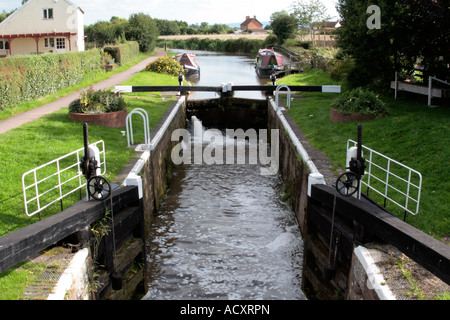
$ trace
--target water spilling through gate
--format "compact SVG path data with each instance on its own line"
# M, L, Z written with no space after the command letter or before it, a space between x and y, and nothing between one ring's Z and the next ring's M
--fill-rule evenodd
M303 243L294 214L280 199L282 191L282 181L278 175L260 175L261 164L228 164L223 165L185 164L179 166L175 169L167 195L151 227L151 235L147 242L147 282L148 292L143 299L174 299L305 299L301 286L301 275ZM252 141L238 141L224 137L224 143L248 144ZM195 143L197 137L193 135L191 140Z

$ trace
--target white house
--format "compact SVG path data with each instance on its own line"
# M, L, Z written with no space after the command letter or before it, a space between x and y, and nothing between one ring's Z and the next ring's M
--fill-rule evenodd
M31 54L37 54L49 52L84 51L84 11L69 0L28 0L25 4L0 23L0 56Z

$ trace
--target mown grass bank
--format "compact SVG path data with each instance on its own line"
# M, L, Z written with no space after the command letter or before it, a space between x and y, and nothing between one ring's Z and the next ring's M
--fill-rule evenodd
M406 222L423 231L437 238L450 237L450 217L449 213L450 193L450 182L447 178L450 174L450 111L449 107L427 108L426 97L404 95L401 99L394 100L393 95L379 96L385 103L389 110L389 115L384 118L363 122L363 144L420 172L423 177L423 182L419 214L415 216L407 214ZM293 100L289 113L304 132L313 147L324 152L330 159L333 165L339 172L343 172L345 167L346 145L348 139L357 140L357 122L343 123L334 123L330 121L330 108L337 96L336 94L310 93L300 93L304 97ZM335 81L330 80L327 73L319 70L310 70L304 73L289 76L280 80L278 84L299 85L316 85L339 84ZM403 219L404 210L399 210L394 204L387 202L387 208ZM343 90L347 90L344 84Z
M22 228L37 221L38 215L31 217L26 216L24 209L21 179L23 173L68 153L83 147L83 124L69 121L68 108L64 108L59 111L5 133L1 135L0 152L4 160L0 169L1 184L0 195L0 236ZM123 168L134 156L134 149L127 147L127 138L120 133L125 128L108 128L89 125L89 143L101 140L105 141L107 167L106 178L112 181ZM26 288L44 269L42 265L31 262L27 262L0 274L0 286L7 290L0 290L0 300L12 300L23 299L23 293ZM176 99L175 95L161 95L157 93L142 93L140 94L129 94L125 96L129 112L135 108L143 108L149 113L150 129L154 128L165 112ZM135 85L178 85L178 78L146 71L142 71L122 84ZM144 138L142 121L134 121L133 126L135 142L139 143ZM58 213L61 206L57 203L42 212L42 218ZM63 202L66 208L80 199L78 194L71 197L65 198Z
M2 157L2 165L0 169L1 184L0 195L0 236L16 230L36 221L38 216L29 218L25 215L24 208L21 178L24 173L73 151L83 147L83 137L82 124L69 121L68 108L63 109L15 129L9 131L1 135L0 150ZM121 135L124 128L108 128L89 125L89 142L91 143L101 140L105 141L107 168L106 178L113 179L130 160L133 155L133 149L127 148L126 136ZM153 128L174 99L168 96L163 98L158 94L135 98L126 97L129 112L137 107L144 108L149 114L151 128ZM146 79L141 82L130 79L127 83L137 84L142 83L149 85L177 85L178 80L173 77L149 72L141 72L136 75L136 79ZM41 214L43 218L59 211L60 205L55 203L54 208L46 210ZM80 200L75 196L64 200L64 207L68 206L75 201ZM134 132L143 132L142 123L136 121ZM137 133L135 138L138 142L140 137Z

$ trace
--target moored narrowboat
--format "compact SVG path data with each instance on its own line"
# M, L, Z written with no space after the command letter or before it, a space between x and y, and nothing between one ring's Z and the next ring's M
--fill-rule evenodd
M283 56L271 49L260 49L257 56L256 61L256 66L255 66L258 76L263 78L268 77L275 73L276 74L283 73L285 69L283 62Z
M191 79L195 79L200 77L200 67L198 63L196 55L193 53L181 53L175 56L175 60L182 65L185 71L185 77Z

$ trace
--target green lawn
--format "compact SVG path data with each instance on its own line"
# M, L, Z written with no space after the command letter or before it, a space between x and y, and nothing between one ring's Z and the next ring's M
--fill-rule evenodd
M415 216L407 214L406 222L429 234L438 238L446 237L450 235L449 205L450 201L450 182L447 178L450 174L450 111L449 107L427 108L426 97L408 96L394 101L393 94L388 96L380 96L389 109L389 117L362 122L363 130L363 144L368 147L420 172L423 178L422 192L420 202L419 214ZM330 106L336 98L337 94L309 93L300 93L305 98L295 99L291 104L291 109L289 113L306 135L312 146L324 152L331 160L333 165L336 169L345 167L346 145L348 139L357 140L357 122L345 123L332 123L329 119ZM279 83L302 85L317 85L340 84L330 80L326 73L316 70L311 70L304 73L289 76L281 79ZM388 202L387 208L403 219L403 210L397 209L395 205ZM343 168L338 171L343 172Z
M21 228L38 220L38 215L29 218L25 213L24 208L21 177L24 173L46 163L83 147L83 124L69 121L67 107L56 112L5 133L1 134L0 151L2 157L0 169L1 184L0 195L0 236ZM127 138L120 133L125 128L108 128L89 125L89 142L91 143L101 140L105 142L107 169L106 178L112 180L130 160L135 150L127 147ZM170 96L163 96L147 93L125 98L129 105L128 111L138 107L148 111L150 122L150 128L154 127L176 97ZM138 85L145 84L149 85L172 84L176 85L178 80L168 76L144 71L133 76L138 80L130 79L126 83ZM135 142L143 141L143 124L140 117L133 117L133 126L135 134ZM42 218L54 214L60 210L60 204L56 203L42 212ZM80 199L77 192L73 197L66 198L63 202L65 208Z
M21 179L23 173L78 149L83 148L83 124L71 122L68 116L68 108L64 108L59 111L0 135L0 152L2 159L0 170L1 183L0 196L0 236L4 235L24 227L37 221L39 216L28 217L25 213L24 209ZM107 169L106 178L112 180L133 157L134 150L127 147L127 138L120 133L125 128L108 128L90 125L88 129L90 144L99 140L105 140ZM31 282L44 270L43 266L28 262L6 271L0 274L0 300L16 300L21 298L26 287ZM170 105L176 100L174 96L146 93L124 95L130 111L135 108L143 108L148 112L150 123L150 129L154 128ZM142 71L123 84L132 85L178 85L178 79L165 75ZM133 117L133 126L135 143L143 140L143 125L141 117ZM58 213L61 205L57 203L42 212L42 218ZM66 208L80 199L77 192L75 195L64 199L63 203Z

